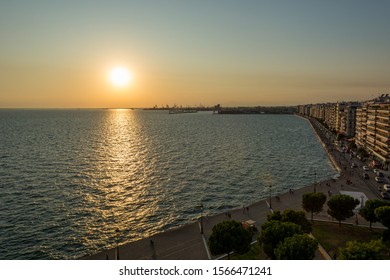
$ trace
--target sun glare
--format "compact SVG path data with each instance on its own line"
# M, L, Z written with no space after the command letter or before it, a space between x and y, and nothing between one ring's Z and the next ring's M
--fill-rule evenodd
M132 74L131 73L127 68L120 66L119 66L110 70L109 75L109 79L111 83L115 86L119 87L123 87L127 85L131 82L132 78Z

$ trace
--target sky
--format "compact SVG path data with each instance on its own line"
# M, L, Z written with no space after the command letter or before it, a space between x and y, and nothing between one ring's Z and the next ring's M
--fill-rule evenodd
M0 108L107 108L146 107L172 105L192 106L199 105L211 106L218 104L225 106L270 106L358 100L367 100L390 91L390 1L371 1L349 0L338 1L302 0L287 1L223 0L163 0L150 1L112 0L44 1L0 0ZM127 86L119 87L112 84L108 78L110 69L118 65L128 68L134 78Z

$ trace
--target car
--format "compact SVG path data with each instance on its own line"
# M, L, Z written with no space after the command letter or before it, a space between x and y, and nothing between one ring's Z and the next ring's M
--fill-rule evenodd
M384 177L375 177L375 181L379 183L384 183Z
M384 173L379 171L375 174L379 177L384 177Z
M369 179L369 175L367 173L363 173L362 178L365 179Z
M363 170L365 171L369 171L371 169L367 166L363 166Z
M354 161L351 165L351 168L356 168L357 166L357 165Z
M386 192L390 192L390 185L388 184L384 184L383 187L383 191Z
M386 184L382 187L380 194L383 199L390 199L390 185Z
M378 169L373 169L373 171L375 174L381 170Z
M390 199L390 192L381 192L380 194L383 199Z

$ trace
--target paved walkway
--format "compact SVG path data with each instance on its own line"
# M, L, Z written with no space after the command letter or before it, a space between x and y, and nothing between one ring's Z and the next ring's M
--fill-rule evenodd
M303 194L311 192L315 189L318 192L338 194L342 191L347 191L362 192L369 199L374 199L379 197L378 184L373 179L373 172L369 180L361 180L362 166L366 164L353 159L334 148L331 139L326 138L330 134L315 120L310 120L312 125L329 156L336 166L340 171L340 175L337 179L333 179L325 181L279 195L279 199L271 198L271 202L267 199L249 205L247 209L240 208L216 215L207 217L203 217L203 234L200 233L200 223L196 222L149 237L144 239L119 246L118 252L116 248L83 258L95 260L100 259L116 259L119 254L119 259L127 259L140 260L144 259L177 260L190 260L211 259L206 245L206 241L211 233L212 227L222 221L231 219L239 221L254 220L258 229L267 220L267 214L271 212L270 202L273 210L278 210L282 211L286 209L302 210L301 203L301 199ZM356 220L361 227L370 224L357 214L356 216L345 221L347 223L356 224ZM327 207L325 202L324 209L321 213L314 215L314 219L319 220L331 221L327 214ZM352 160L358 164L358 168L351 168L351 162ZM351 182L347 184L347 180Z

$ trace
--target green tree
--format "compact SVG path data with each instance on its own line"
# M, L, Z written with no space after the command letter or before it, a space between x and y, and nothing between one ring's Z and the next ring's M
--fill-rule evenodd
M302 198L302 208L307 212L311 212L311 219L313 222L313 213L318 213L323 210L323 206L326 200L326 196L324 193L318 192L314 192L316 193L308 193L303 195Z
M347 242L345 247L339 249L339 255L338 259L349 260L375 260L382 259L385 257L383 252L385 248L383 244L380 240L372 240L369 242L359 242L355 240Z
M282 220L282 214L279 210L275 210L277 211L274 211L268 214L267 217L267 221L275 220L280 221Z
M311 224L307 219L304 211L297 211L289 209L287 209L283 212L282 217L282 222L292 222L300 226L302 230L306 233L312 232L311 231Z
M372 223L374 223L378 221L377 216L376 217L374 210L382 206L389 206L390 204L390 203L382 200L378 200L377 199L373 200L367 200L364 207L360 209L359 213L365 220L369 221L369 226L371 231L372 227Z
M310 222L306 219L306 216L304 211L296 211L291 209L287 209L282 213L279 211L275 211L272 213L267 215L267 219L268 221L275 220L283 222L291 222L301 226L301 228L304 232L309 233L311 230L311 226Z
M274 250L276 258L280 260L309 260L314 258L315 252L318 248L318 244L317 240L311 238L306 234L296 234L291 237L285 238L283 242L279 244L275 250Z
M303 232L300 226L291 222L283 222L276 220L272 220L265 223L261 226L261 233L258 239L259 243L262 247L264 252L270 257L273 258L275 257L274 250L279 243L283 242L285 238L293 236L295 234L302 234Z
M378 220L379 221L386 227L389 229L390 227L390 206L382 206L375 209L374 212Z
M360 203L359 200L355 199L352 197L348 195L341 194L339 195L335 195L331 197L327 203L327 204L329 208L327 212L330 216L334 217L335 219L339 221L339 226L341 226L341 221L353 216L354 214L353 209Z
M233 220L228 221L224 221L214 226L212 230L212 233L208 241L208 243L210 250L213 255L217 255L227 253L230 259L230 252L235 251L241 254L247 252L249 248L252 238L252 233L245 229L242 224Z
M385 226L388 228L388 229L383 232L382 236L382 240L385 244L389 245L390 243L390 206L382 206L375 209L374 212L379 222L380 222Z

